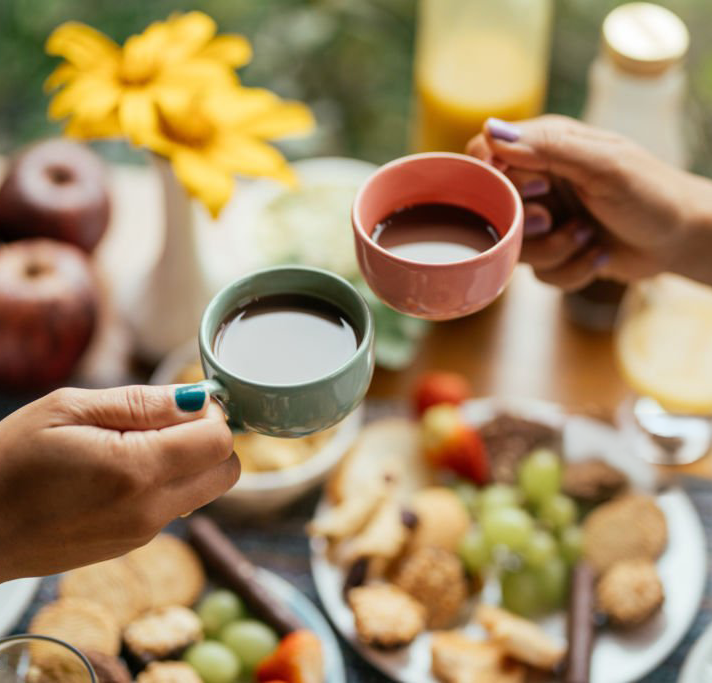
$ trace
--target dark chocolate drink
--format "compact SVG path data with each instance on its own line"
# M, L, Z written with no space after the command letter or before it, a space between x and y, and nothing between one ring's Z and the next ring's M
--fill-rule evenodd
M497 231L480 215L468 209L454 205L439 203L428 203L410 206L399 209L382 220L373 231L372 238L375 242L395 255L406 259L423 263L440 264L460 261L471 258L494 246L500 240Z
M234 375L249 381L262 384L283 385L304 383L326 376L346 363L355 353L360 342L360 333L342 310L324 299L300 294L281 294L256 298L230 315L219 327L213 345L216 356L223 367Z

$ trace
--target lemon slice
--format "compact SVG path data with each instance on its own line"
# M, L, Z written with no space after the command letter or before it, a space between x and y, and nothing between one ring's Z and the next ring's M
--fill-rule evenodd
M671 412L708 415L712 415L712 289L675 276L666 275L653 282L646 296L648 300L640 310L634 311L624 320L617 337L617 354L622 373L629 384L640 394L653 397Z

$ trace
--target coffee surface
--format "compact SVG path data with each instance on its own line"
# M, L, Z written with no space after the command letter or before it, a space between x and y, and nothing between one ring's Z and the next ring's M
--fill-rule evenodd
M304 295L284 294L260 297L239 308L219 326L214 342L214 351L221 365L235 376L256 383L278 385L298 384L318 379L336 370L348 361L357 350L360 340L358 331L342 310L324 299Z
M495 245L499 239L498 233L482 216L468 209L454 205L438 203L430 203L404 207L392 213L378 223L371 236L375 242L395 255L406 259L423 263L438 264L456 262L474 257Z

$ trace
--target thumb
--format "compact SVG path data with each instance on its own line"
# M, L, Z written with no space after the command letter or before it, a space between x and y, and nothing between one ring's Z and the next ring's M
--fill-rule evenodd
M546 172L562 177L577 185L586 183L590 178L600 174L610 166L611 145L619 141L618 136L586 125L568 117L553 115L546 115L534 119L512 123L493 118L486 120L484 128L484 136L494 158L512 167L531 171Z
M63 391L68 393L62 396L63 408L72 415L73 422L102 428L123 431L142 431L162 428L194 420L204 416L210 402L208 394L202 384L190 385L149 386L137 385L98 390L71 389Z

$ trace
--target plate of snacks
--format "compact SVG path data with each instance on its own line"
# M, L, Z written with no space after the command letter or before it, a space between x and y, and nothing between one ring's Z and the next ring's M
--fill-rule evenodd
M234 487L220 498L218 503L236 516L263 515L283 508L323 482L349 449L358 434L363 418L363 410L359 408L339 423L327 430L301 438L287 439L249 433L235 435L235 451L240 458L242 469L240 480ZM151 384L192 384L205 378L197 354L197 341L192 341L168 355L158 367L151 379Z
M164 532L147 545L119 558L70 571L59 577L57 600L43 606L32 618L29 632L58 638L80 649L89 658L101 683L225 683L346 683L344 668L335 636L319 611L303 594L277 575L252 565L209 518L197 514L187 521L190 543ZM56 662L39 662L49 681L71 682L65 674L55 671Z
M530 400L468 399L467 385L460 377L439 373L424 377L415 392L415 418L389 417L366 424L349 454L333 474L310 526L313 576L322 602L334 625L362 656L396 681L407 683L462 683L466 681L520 683L527 680L604 683L632 683L657 667L685 634L699 609L706 578L705 536L700 520L685 492L663 483L654 467L625 453L619 433L610 425L588 417L569 415L556 405Z

